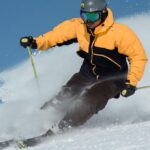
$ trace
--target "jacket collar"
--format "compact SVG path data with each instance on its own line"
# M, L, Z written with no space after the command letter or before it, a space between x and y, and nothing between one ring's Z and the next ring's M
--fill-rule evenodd
M108 10L108 15L104 22L97 27L96 27L94 31L94 35L102 34L109 30L112 25L113 25L114 21L113 13L112 13L111 9L107 8Z

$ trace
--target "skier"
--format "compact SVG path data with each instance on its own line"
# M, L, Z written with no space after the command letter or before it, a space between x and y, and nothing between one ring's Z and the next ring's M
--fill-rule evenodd
M71 101L76 104L70 106L67 111L63 119L59 123L58 125L60 129L64 129L69 127L73 127L81 125L85 122L100 110L104 109L109 99L114 98L119 98L120 94L125 97L131 96L135 93L138 82L142 77L147 59L144 49L141 43L135 34L130 28L125 25L121 24L115 22L113 18L113 14L110 8L108 8L105 0L82 0L80 7L80 18L75 18L67 20L61 23L52 30L44 34L37 37L28 36L20 38L20 43L24 48L31 47L32 49L45 50L55 46L61 46L70 44L75 42L79 42L79 49L76 53L83 58L83 63L79 71L71 77L71 79L63 86L61 90L54 99L60 102L67 102Z

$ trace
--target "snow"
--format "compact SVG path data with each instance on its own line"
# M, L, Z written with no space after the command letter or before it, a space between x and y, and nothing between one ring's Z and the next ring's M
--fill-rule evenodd
M82 60L75 54L78 47L77 43L69 46L65 46L61 48L57 47L51 49L51 50L34 55L34 59L39 78L38 83L34 78L30 62L30 59L15 67L0 73L0 100L3 100L3 103L0 103L0 141L15 137L18 139L20 138L31 137L38 135L46 131L53 123L57 122L62 116L57 111L50 109L43 111L39 109L42 104L57 93L62 85L71 77L71 75L79 70ZM56 150L60 150L64 149L69 150L75 150L79 149L84 150L149 150L150 144L150 108L149 89L136 91L136 94L129 98L111 99L105 109L92 117L88 122L79 128L70 130L63 134L58 135L33 148L29 148L24 150L47 150L51 149ZM136 32L143 44L149 58L150 54L149 50L150 44L149 40L150 38L150 32L149 28L150 20L150 13L148 13L117 20L118 22L127 24L129 26ZM148 63L144 76L138 86L150 85L149 75L150 71L149 67L150 63ZM17 147L11 147L5 150L17 150Z

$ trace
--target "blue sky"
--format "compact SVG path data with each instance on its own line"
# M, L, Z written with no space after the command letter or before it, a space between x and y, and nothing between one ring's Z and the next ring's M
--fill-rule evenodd
M28 0L24 1L18 0L0 0L0 20L1 18L0 25L1 25L0 30L1 39L0 50L0 72L4 70L9 67L11 67L15 65L28 58L27 51L21 47L20 48L19 41L20 37L28 35L37 36L50 30L56 25L64 20L75 17L79 17L80 4L80 0L62 0L64 1L58 0ZM150 10L150 0L110 0L109 6L113 9L115 17L117 18L148 11Z

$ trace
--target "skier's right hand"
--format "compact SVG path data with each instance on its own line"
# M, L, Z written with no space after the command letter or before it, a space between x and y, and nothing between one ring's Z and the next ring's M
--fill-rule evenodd
M124 85L124 87L122 91L121 90L121 95L124 97L128 97L134 94L136 90L136 87L130 84L128 80Z
M24 48L31 47L33 49L37 49L37 45L35 40L34 40L32 36L28 36L20 38L20 45L24 47Z

